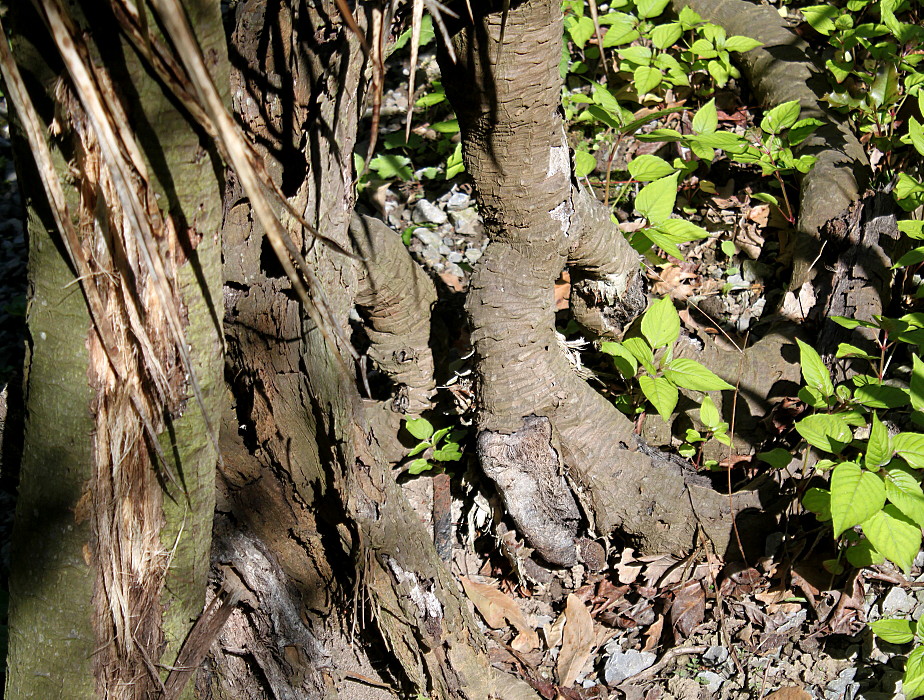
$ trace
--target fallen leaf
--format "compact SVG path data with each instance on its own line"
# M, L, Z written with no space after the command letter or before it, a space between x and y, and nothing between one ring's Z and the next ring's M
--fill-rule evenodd
M696 292L696 286L689 284L687 280L694 280L698 278L697 274L683 269L680 265L669 263L661 267L660 272L652 275L655 281L652 286L653 293L659 296L669 295L677 301L684 301Z
M558 658L557 670L560 684L565 687L571 686L580 674L593 651L595 638L593 621L585 605L574 594L569 594L565 611L566 621L563 633L562 648Z
M748 220L752 221L761 227L767 226L770 214L770 205L765 203L750 207L750 208L746 216Z
M494 585L477 583L463 576L459 578L467 597L471 600L490 628L499 629L505 627L507 622L514 626L520 634L517 651L527 651L539 645L538 635L528 623L520 608L512 598L498 590Z
M449 272L443 272L439 274L440 279L451 289L456 292L460 292L464 291L464 286L461 278Z
M645 640L642 651L645 652L654 650L659 644L663 629L664 621L665 619L663 615L659 615L653 624L649 626L649 627L644 634Z
M690 581L676 592L670 611L671 622L676 635L679 639L688 637L703 620L705 611L705 591L699 581Z
M788 687L783 687L773 692L766 696L766 700L811 700L811 696L802 688L795 686L790 686Z

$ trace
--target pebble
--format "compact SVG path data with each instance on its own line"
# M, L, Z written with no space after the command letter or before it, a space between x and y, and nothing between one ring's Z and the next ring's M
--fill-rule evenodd
M881 608L883 617L889 617L911 612L917 602L915 598L899 586L894 586L885 597L881 604Z
M467 193L455 191L451 194L446 203L446 209L451 212L461 211L468 208L471 204L471 198Z
M710 671L703 671L697 675L697 679L705 688L709 693L717 693L723 684L725 679L717 673Z
M457 251L453 251L448 254L447 258L450 263L459 263L463 261L463 254Z
M710 665L717 666L725 662L729 657L729 650L724 646L718 645L709 647L702 657L703 662Z
M451 219L457 233L468 235L481 235L484 231L483 224L476 209L473 206L462 210L449 212Z
M607 659L604 672L605 681L609 685L618 684L627 678L650 667L655 663L656 657L655 653L632 650L622 651L616 648Z
M442 244L442 238L439 233L428 228L421 227L414 229L413 234L418 239L427 247L438 249Z
M473 264L479 260L482 254L481 250L477 248L468 248L464 254L465 259L470 263Z
M824 696L827 700L854 700L860 687L859 683L854 681L854 677L857 671L857 667L849 667L840 672L837 678L826 685Z
M429 223L442 224L447 223L448 219L447 214L435 204L425 199L419 199L415 206L413 213L413 220L417 223Z

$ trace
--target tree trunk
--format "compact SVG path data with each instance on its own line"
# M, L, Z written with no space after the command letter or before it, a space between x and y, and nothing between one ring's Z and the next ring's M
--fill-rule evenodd
M25 388L28 418L14 538L11 586L9 671L5 697L145 698L162 691L167 673L203 604L211 533L217 444L210 426L218 426L221 385L221 327L215 310L220 294L220 170L215 152L202 144L200 133L124 41L112 41L117 25L106 7L73 8L64 16L56 2L45 2L39 14L20 2L12 9L13 49L40 114L31 113L24 97L7 92L16 110L15 135L29 215L29 345ZM185 4L220 85L227 61L217 4L191 1ZM75 184L64 189L68 210L54 214L39 173L53 160L57 181ZM76 48L66 66L49 48L57 44ZM130 205L144 208L144 227L131 224ZM166 321L171 312L181 321L180 339ZM6 90L14 86L5 64ZM135 133L123 130L129 114ZM107 153L107 138L120 147ZM196 380L198 398L186 378ZM189 347L185 361L178 342Z

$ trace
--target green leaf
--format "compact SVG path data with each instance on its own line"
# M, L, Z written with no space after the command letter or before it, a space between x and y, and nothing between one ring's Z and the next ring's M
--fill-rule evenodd
M713 43L705 39L698 39L691 45L690 50L698 57L704 59L713 58L719 54L715 49Z
M638 95L641 96L651 92L660 85L663 79L663 74L661 70L657 68L649 66L640 66L633 71L633 82Z
M924 435L918 433L902 432L893 437L892 442L897 454L903 459L912 467L919 469L924 468Z
M908 124L908 133L911 143L920 155L924 155L924 128L913 115L909 117Z
M800 10L808 23L818 32L824 35L828 35L836 29L834 20L840 12L839 8L833 5L816 5L801 8Z
M904 220L897 223L899 230L911 238L918 240L924 239L924 220ZM922 94L924 94L924 90L922 90Z
M698 240L708 237L708 232L704 229L684 219L668 219L658 224L656 228L677 244Z
M839 359L847 357L852 357L869 360L875 360L877 359L859 347L846 343L839 343L836 356Z
M704 426L713 431L714 431L721 421L721 417L717 408L711 397L707 395L705 395L700 405L700 419Z
M457 144L455 149L446 162L446 179L449 180L464 172L465 168L462 156L462 144L461 142Z
M873 105L878 108L891 105L896 101L900 94L898 78L899 78L898 69L893 62L885 62L879 69L868 94Z
M761 42L746 36L735 35L727 38L725 42L725 49L729 51L740 52L746 52L763 45Z
M448 426L440 429L434 432L430 440L433 445L437 445L439 442L441 440L453 430L452 426Z
M772 204L779 207L779 201L776 197L771 194L765 193L755 193L750 196L754 199L767 203Z
M687 141L691 143L696 143L707 147L719 149L734 154L747 148L747 142L742 136L729 132L721 131L717 131L709 134L697 134L687 137Z
M605 49L630 43L640 37L640 33L638 32L634 21L630 19L612 23L603 37L602 45Z
M911 621L903 619L881 619L868 624L874 635L889 643L896 644L904 644L914 640L915 629Z
M692 123L693 130L698 134L710 134L716 131L718 123L717 112L715 104L715 99L713 98L699 109L693 118Z
M819 521L824 522L831 519L831 495L828 491L817 488L810 488L805 493L802 500L803 506L810 511L816 514Z
M430 462L425 459L418 459L408 463L408 472L413 475L416 475L433 468Z
M888 430L875 413L873 413L870 434L864 459L864 463L867 468L873 470L888 463L892 459L894 452L891 446L891 441Z
M436 105L446 101L446 96L444 92L440 91L426 94L417 99L415 103L416 107L424 108Z
M683 31L681 25L676 21L656 26L650 33L650 37L653 45L660 49L665 50L671 47L681 38Z
M867 539L863 539L855 545L847 548L845 555L849 563L857 568L863 568L884 563L884 557L878 552Z
M909 653L907 658L903 680L902 690L904 695L907 700L912 700L924 694L924 646L918 646Z
M707 64L707 70L712 78L714 79L719 87L723 87L728 82L729 74L727 64L714 60L710 60Z
M653 349L672 345L679 338L680 326L679 316L669 296L666 296L652 303L641 320L641 332Z
M776 469L781 469L787 467L793 459L792 454L787 450L783 448L775 448L769 451L758 453L756 457Z
M885 469L885 486L887 499L909 518L920 526L924 527L924 493L914 471L909 467L898 463Z
M674 206L677 194L677 187L679 172L672 175L658 179L642 188L635 200L635 207L651 224L656 226L669 218Z
M885 506L862 523L863 532L877 551L902 569L905 574L909 573L914 559L921 547L921 528L899 511L895 506L890 504Z
M595 29L592 18L585 16L579 17L569 16L565 21L565 28L575 45L583 49L589 39L593 36Z
M652 349L644 339L636 337L624 339L622 345L631 352L631 353L650 374L655 374L656 370L654 366L654 361Z
M864 469L852 462L844 462L833 470L830 484L831 502L831 511L835 538L839 537L844 531L854 526L868 521L875 514L880 514L885 504L885 489L882 479L875 474ZM887 557L888 553L879 547L874 538L870 537L875 547Z
M773 108L766 113L761 122L760 126L763 131L769 134L777 134L793 125L797 121L801 110L798 99L782 103Z
M419 39L419 46L423 46L432 41L435 35L432 22L432 17L428 14L423 14L421 21L421 29ZM412 36L412 29L408 27L399 37L391 48L392 53L404 47L408 42Z
M455 134L459 132L460 130L459 124L457 119L452 119L434 123L430 126L438 133Z
M643 374L639 379L640 388L647 399L655 408L664 421L668 422L680 396L677 389L673 384L663 377L653 377Z
M674 173L676 169L664 160L654 155L645 154L634 158L628 165L628 170L633 179L643 182L648 182L662 178Z
M405 427L412 436L420 440L428 440L434 433L434 427L426 418L418 418L405 421Z
M652 58L652 52L650 48L636 45L617 50L617 55L622 59L641 66L646 66L650 65Z
M680 387L696 391L708 391L733 390L734 387L695 360L684 358L678 358L665 365L664 373L667 378Z
M910 398L913 409L919 411L924 411L924 364L917 354L913 354L912 359L913 363L910 381Z
M574 152L574 173L576 177L584 177L590 174L596 167L596 159L592 154L579 150Z
M430 442L424 441L419 444L409 451L407 457L411 457L421 453L432 446Z
M634 378L638 370L638 362L634 355L620 343L609 341L601 343L601 351L612 356L614 364L618 370L625 378L630 379Z
M837 454L852 441L852 434L850 428L842 418L829 414L815 414L799 420L795 426L797 431L808 443L824 451Z
M802 373L805 383L821 392L823 396L828 397L832 396L834 392L833 384L828 370L816 350L801 340L797 339L800 352L800 362Z
M855 399L862 404L870 408L899 408L909 403L909 398L906 391L896 387L880 384L876 381L864 383L861 377L857 376L852 379L857 387L855 394Z
M649 19L661 15L670 0L636 0L636 8L640 19Z
M439 461L457 461L463 456L457 445L450 445L444 448L433 451L433 458Z
M396 177L405 180L409 180L413 179L413 171L407 166L411 163L410 159L404 156L393 154L379 154L369 162L369 168L374 171L383 179L391 179Z

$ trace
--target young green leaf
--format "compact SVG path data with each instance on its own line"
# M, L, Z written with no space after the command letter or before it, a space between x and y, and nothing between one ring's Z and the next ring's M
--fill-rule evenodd
M639 362L649 374L655 374L654 359L652 350L648 343L642 338L634 337L625 339L622 343L623 347L629 350L630 352Z
M636 7L639 18L644 19L649 19L661 15L670 0L637 0Z
M836 27L834 20L841 11L836 5L815 5L801 8L800 10L808 23L818 32L824 35L828 35L835 31Z
M711 134L716 131L718 123L717 112L715 104L715 99L713 98L698 110L692 121L692 126L695 133L700 134Z
M644 395L655 408L664 421L668 422L679 398L678 389L670 382L662 377L653 377L643 374L639 379L639 385Z
M893 644L904 644L913 640L915 633L915 625L912 621L903 619L882 619L869 623L869 626L874 635L887 642Z
M821 392L823 396L828 397L832 396L834 392L833 384L828 370L816 350L801 340L797 339L798 346L800 351L800 362L802 373L805 383Z
M798 433L810 444L824 451L837 454L852 441L852 433L848 425L841 417L830 414L815 414L806 417L797 422L795 426Z
M688 358L678 358L668 362L664 369L664 375L679 387L696 391L710 391L733 390L733 386L696 361Z
M584 177L590 174L596 167L596 158L591 154L584 151L578 150L574 152L574 173L576 177Z
M601 351L612 356L614 364L618 370L625 378L630 379L634 378L638 370L638 363L634 355L620 343L609 341L601 343Z
M708 232L704 229L684 219L671 219L669 218L657 225L657 229L670 238L673 242L678 244L702 239L708 237Z
M767 112L761 122L760 126L763 131L769 134L777 134L793 125L798 119L801 109L798 100L792 100L778 105Z
M912 700L924 694L924 646L916 646L909 654L906 661L902 687L902 693L907 700Z
M873 413L870 434L864 459L864 463L867 468L873 470L888 463L892 458L894 451L891 445L891 441L888 430L875 413Z
M921 547L921 528L903 514L892 504L885 506L862 523L863 532L877 551L902 569L905 574L909 573L914 559Z
M761 460L776 469L782 469L788 466L792 461L793 457L789 450L782 448L775 448L769 451L757 453L757 457Z
M705 395L700 405L700 419L704 426L710 430L714 431L721 422L721 417L718 410L710 396Z
M819 521L824 522L831 519L831 495L829 491L813 487L807 490L802 499L803 506L816 515Z
M628 170L633 179L643 182L648 182L662 178L672 174L676 169L664 160L654 155L646 154L637 157L628 163Z
M736 35L727 38L725 42L725 48L727 51L742 52L746 52L763 45L761 42L746 36Z
M649 66L640 66L633 71L633 82L638 95L641 96L651 92L660 85L663 79L663 74L661 70L655 67Z
M405 427L412 436L420 440L428 440L434 433L434 426L425 418L409 419L405 421Z
M844 462L836 467L832 473L830 488L831 498L831 511L835 538L839 537L845 530L869 520L874 514L879 514L885 503L885 489L882 479L874 473L864 470L858 465L852 462ZM871 536L874 546L888 558L888 553L879 547Z
M681 38L683 30L681 26L677 21L656 26L651 32L650 36L653 45L657 48L665 50L671 47Z
M920 411L924 410L924 364L917 354L913 354L912 359L913 363L910 381L910 398L911 404L914 410Z
M924 469L924 435L918 433L902 432L893 437L892 443L896 453L912 467L918 469Z
M669 218L674 206L677 194L677 187L679 172L674 174L654 181L642 188L635 200L635 208L652 224L656 226Z
M666 296L652 303L641 320L641 331L653 350L671 345L679 338L680 326L679 316L669 296Z
M903 513L920 526L924 527L924 493L914 471L908 467L897 463L894 465L886 468L884 481L887 499L892 503Z
M408 472L413 475L419 474L432 468L432 465L425 459L418 459L408 463Z

